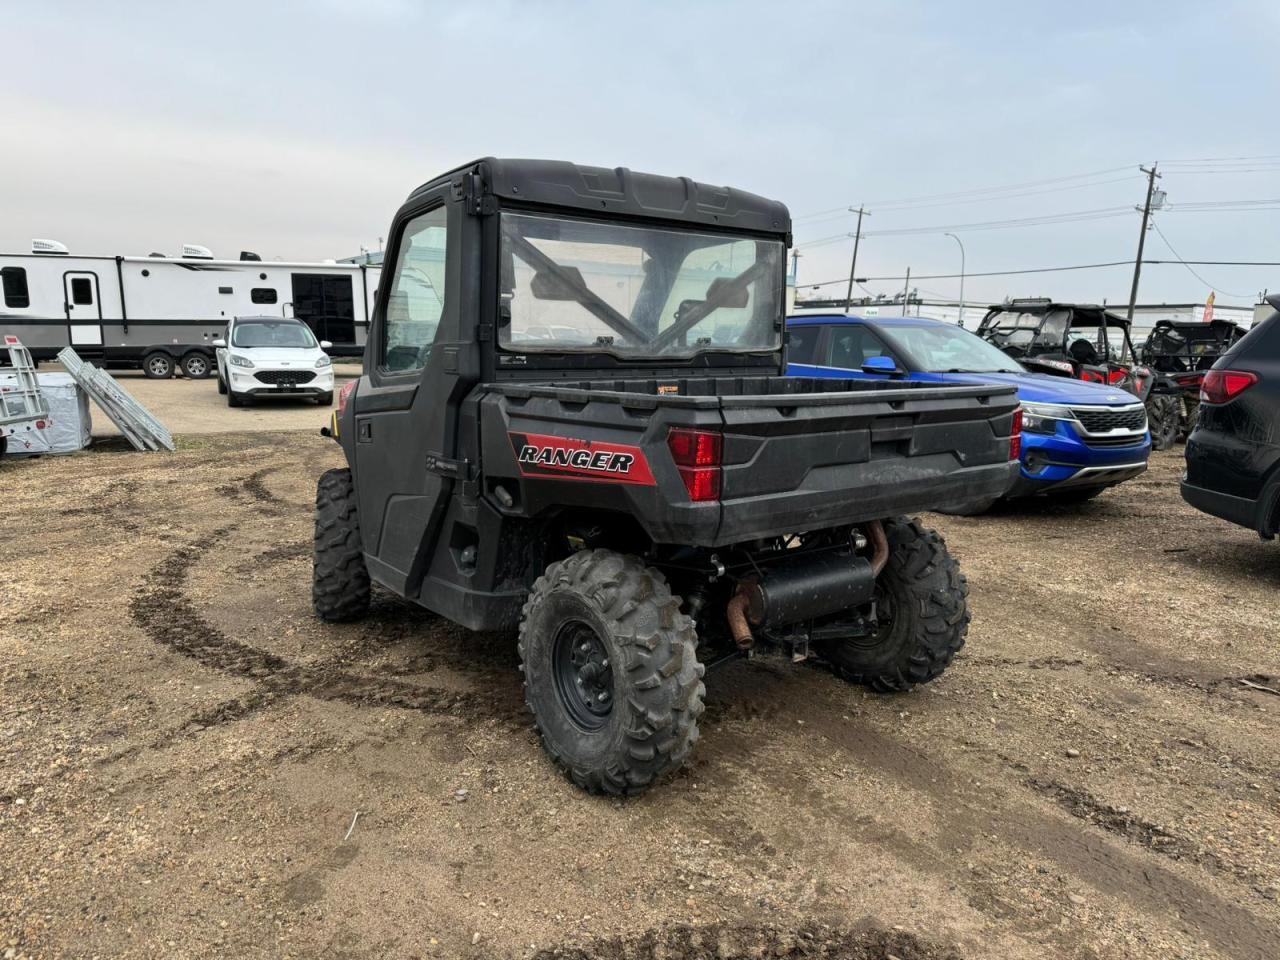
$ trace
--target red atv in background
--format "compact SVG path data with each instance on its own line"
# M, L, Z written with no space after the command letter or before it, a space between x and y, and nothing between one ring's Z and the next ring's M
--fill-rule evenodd
M1199 395L1204 376L1218 358L1248 332L1237 324L1224 320L1213 320L1208 323L1188 321L1180 322L1166 319L1157 322L1141 349L1141 361L1152 371L1152 382L1145 400L1154 449L1166 449L1189 434L1195 423L1199 402Z
M1145 401L1153 379L1151 371L1138 363L1131 339L1129 321L1099 305L1059 303L1046 298L1013 299L989 308L978 329L977 333L1032 371L1074 378L1121 388Z

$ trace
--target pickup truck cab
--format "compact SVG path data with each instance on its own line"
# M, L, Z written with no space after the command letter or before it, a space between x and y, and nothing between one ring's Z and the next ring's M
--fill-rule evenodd
M685 759L696 741L706 663L774 648L797 660L818 653L842 674L879 690L902 690L940 675L963 643L968 621L965 581L939 536L901 514L1004 492L1016 469L1018 402L1008 385L903 383L784 376L783 343L789 215L783 204L727 187L562 162L489 158L449 171L413 191L393 221L361 377L343 390L330 425L349 465L321 476L317 494L313 602L318 617L351 620L368 611L371 581L467 628L515 632L529 707L549 756L575 783L593 792L639 792Z
M309 327L301 321L291 318L265 316L233 318L229 321L223 337L214 341L218 392L226 396L229 407L238 407L264 397L301 397L315 399L319 405L329 406L333 401L334 378L331 360L325 351L333 346L329 341L318 341Z
M942 384L1000 384L1016 388L1024 412L1020 472L1005 497L1045 496L1084 501L1146 470L1150 447L1144 404L1121 388L1028 371L989 342L952 324L916 317L865 318L844 314L795 314L789 318L789 374L805 377L861 378L878 381ZM976 499L944 512L970 514L984 512L995 500Z

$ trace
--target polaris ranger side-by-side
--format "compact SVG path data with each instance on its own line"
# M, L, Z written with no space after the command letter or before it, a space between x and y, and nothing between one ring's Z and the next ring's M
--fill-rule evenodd
M576 784L595 792L635 793L684 760L697 740L705 663L767 645L801 659L814 651L847 677L888 692L939 676L963 643L969 620L965 582L939 536L901 514L1003 494L1017 472L1020 415L1012 388L786 378L784 351L785 266L791 219L784 205L739 191L670 178L558 162L486 159L444 174L413 192L394 219L361 378L343 392L331 425L350 466L321 477L317 497L313 606L324 620L355 619L368 609L371 581L473 630L517 629L526 698L548 753Z

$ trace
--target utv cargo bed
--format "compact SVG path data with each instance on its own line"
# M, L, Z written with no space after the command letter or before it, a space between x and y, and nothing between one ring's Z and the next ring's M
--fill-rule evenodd
M947 385L749 375L745 377L573 381L565 383L492 383L479 386L479 437L486 485L522 489L524 500L511 506L523 516L534 516L572 499L588 507L634 515L654 542L714 547L836 524L846 524L1002 495L1016 474L1016 455L1011 461L1010 442L1017 399L1012 387ZM686 490L668 447L672 430L710 430L723 436L719 498L697 503ZM631 461L597 459L595 468L579 451L618 453Z

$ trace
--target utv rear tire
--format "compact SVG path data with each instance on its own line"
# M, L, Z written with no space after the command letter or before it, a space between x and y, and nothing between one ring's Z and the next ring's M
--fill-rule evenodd
M317 488L314 543L313 606L317 615L323 620L331 622L344 622L358 619L365 615L370 605L370 579L364 558L357 514L357 504L353 480L350 469L332 469L322 474Z
M935 509L935 512L950 516L973 517L985 514L994 506L998 498L989 498L981 500L973 501L955 506Z
M968 585L940 535L907 518L897 518L883 523L890 548L889 560L876 582L876 606L880 627L872 637L827 642L819 645L819 652L830 662L837 673L848 680L865 685L878 692L900 692L940 676L964 644L970 617L967 603Z
M1149 398L1146 403L1149 427L1153 449L1158 451L1167 449L1173 446L1181 429L1182 406L1181 397L1159 394Z
M646 567L638 558L605 550L585 550L550 565L534 585L522 613L518 644L527 702L549 756L576 785L592 793L631 794L644 790L666 771L680 767L698 740L697 720L703 711L703 665L697 661L694 622L680 611L680 599L672 594L662 573Z

